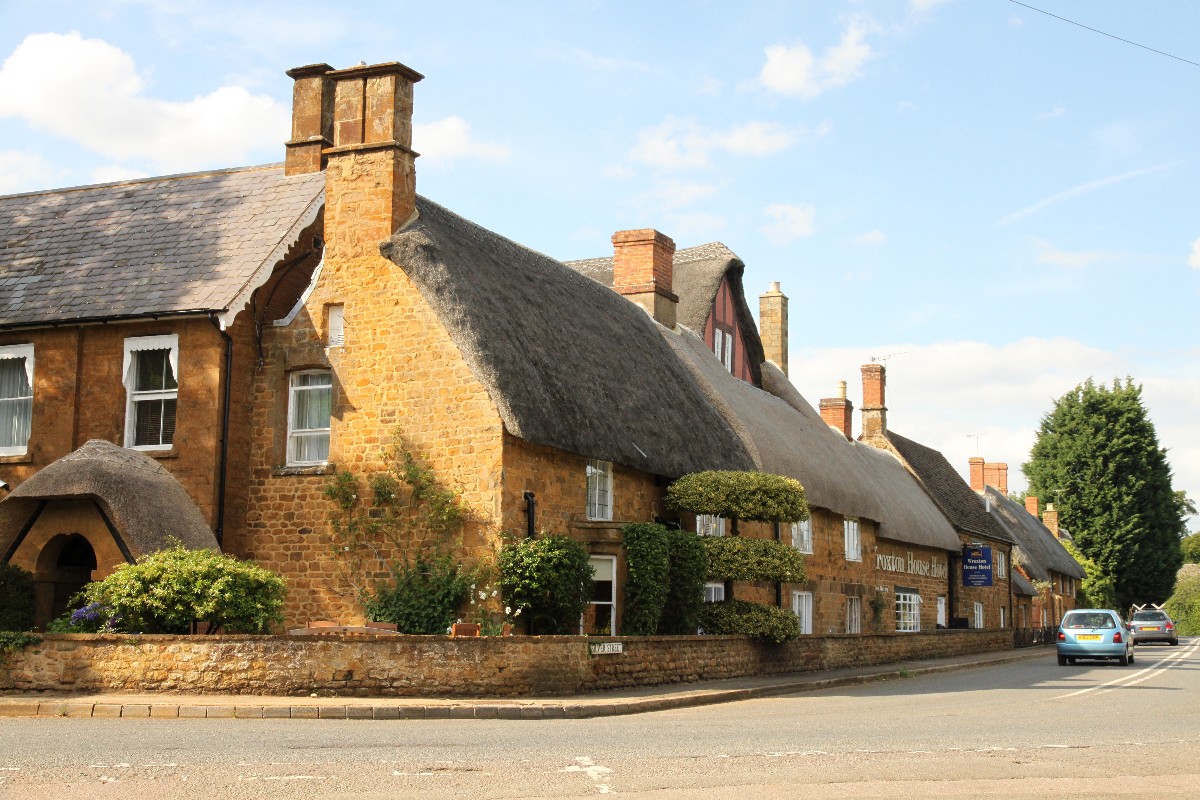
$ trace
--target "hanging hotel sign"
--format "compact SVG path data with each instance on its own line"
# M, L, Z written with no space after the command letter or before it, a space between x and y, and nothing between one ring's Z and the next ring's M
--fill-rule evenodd
M881 553L876 554L876 568L883 571L901 573L936 578L945 578L947 574L947 566L945 562L931 558L923 560L915 557L912 552L908 552L903 555L897 555Z
M972 544L963 547L962 556L963 585L971 587L985 587L993 585L992 576L992 548L987 546Z

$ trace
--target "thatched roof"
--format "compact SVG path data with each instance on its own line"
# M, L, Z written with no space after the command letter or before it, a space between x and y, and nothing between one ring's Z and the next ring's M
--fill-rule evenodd
M660 331L742 438L761 471L793 477L804 485L809 504L846 516L876 520L882 537L897 541L951 551L959 550L960 541L952 526L906 468L890 454L847 439L829 427L773 364L762 364L763 383L773 394L733 377L692 332Z
M951 465L942 453L888 430L885 435L926 488L929 493L959 531L1001 542L1012 543L1012 537L986 510L982 500Z
M315 220L323 204L324 173L287 177L279 165L161 177L0 197L0 327L73 322L142 316L229 311L235 315L306 226Z
M748 469L754 465L746 449L657 332L659 326L640 307L556 261L473 224L425 198L417 198L418 218L381 246L381 252L409 275L445 326L473 373L488 391L507 430L521 439L671 477L705 469Z
M90 440L78 449L46 466L14 489L0 504L0 531L20 531L41 500L94 499L117 530L134 558L165 548L168 538L178 539L189 549L219 549L216 540L201 512L177 480L155 460L139 452L123 448L104 440ZM0 541L0 552L7 550L12 541Z
M1019 572L1014 569L1009 571L1011 585L1014 593L1020 595L1031 597L1037 597L1038 591L1028 579Z
M751 311L744 294L743 277L745 266L741 259L722 243L715 242L675 251L673 262L673 291L679 298L676 323L697 332L703 331L713 307L721 282L728 279L736 315L746 348L746 358L756 383L760 382L759 366L765 359L763 346ZM613 287L613 257L605 257L563 262L569 267L609 288Z
M1010 534L1014 542L1019 546L1024 557L1023 564L1034 580L1050 580L1050 570L1082 580L1085 576L1083 568L1065 549L1051 531L1021 505L1013 501L993 486L987 486L982 495L990 502L991 512Z

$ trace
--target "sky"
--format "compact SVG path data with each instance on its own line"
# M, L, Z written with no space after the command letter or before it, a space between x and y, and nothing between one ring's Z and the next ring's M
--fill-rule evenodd
M1200 500L1200 191L1200 102L1200 4L1046 0L813 0L809 2L479 2L229 3L212 0L0 1L0 194L280 161L288 133L292 67L323 62L338 67L398 60L427 76L416 88L414 135L420 193L517 242L563 260L609 255L615 230L654 227L684 247L720 240L743 259L750 302L776 280L790 299L790 378L814 405L845 379L856 408L861 406L860 365L879 359L887 366L889 428L942 451L964 475L971 455L1008 463L1010 491L1025 490L1022 470L1041 420L1057 399L1088 378L1104 384L1130 377L1137 383L1174 473L1175 487Z

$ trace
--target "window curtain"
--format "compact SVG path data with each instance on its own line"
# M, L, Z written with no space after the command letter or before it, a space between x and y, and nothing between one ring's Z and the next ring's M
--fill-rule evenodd
M27 370L27 359L23 357L9 357L0 359L0 448L15 448L24 449L27 445L30 435L32 414L32 391Z

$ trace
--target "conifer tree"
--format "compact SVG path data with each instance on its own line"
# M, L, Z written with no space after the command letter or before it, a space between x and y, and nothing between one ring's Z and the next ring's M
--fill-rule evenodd
M1110 577L1119 608L1124 610L1134 603L1160 603L1171 596L1177 572L1183 561L1180 540L1186 534L1184 505L1172 487L1171 471L1141 398L1141 388L1128 379L1114 382L1111 389L1090 380L1064 395L1042 420L1029 462L1022 468L1029 482L1029 493L1058 507L1060 525L1070 532L1078 549Z

